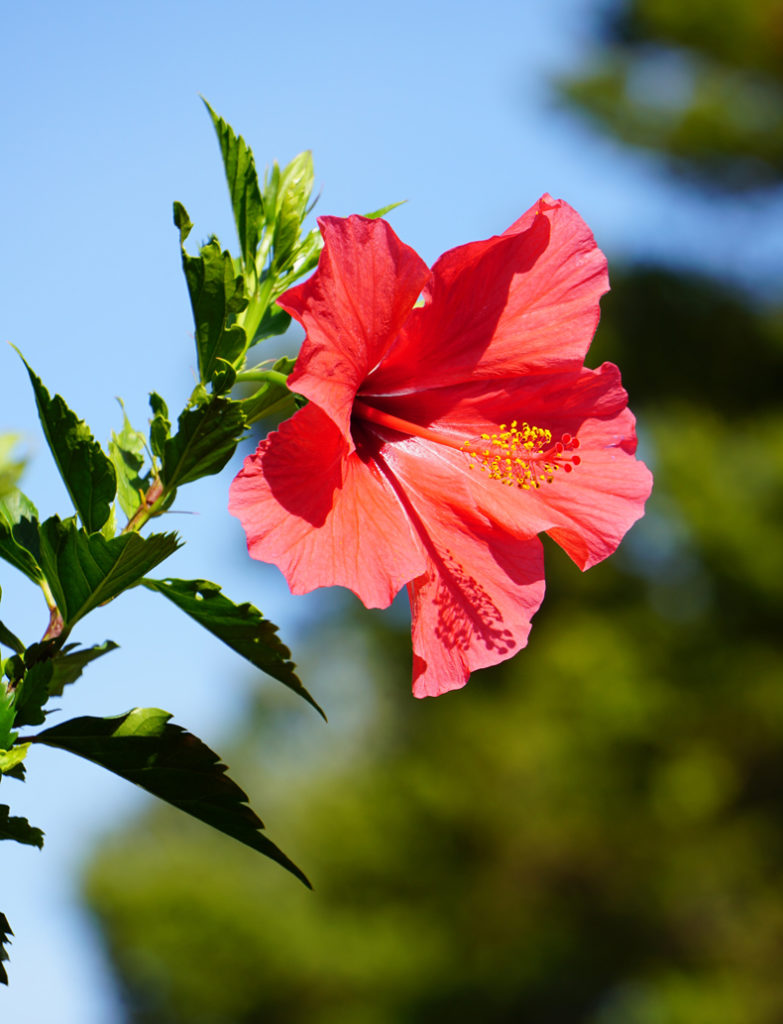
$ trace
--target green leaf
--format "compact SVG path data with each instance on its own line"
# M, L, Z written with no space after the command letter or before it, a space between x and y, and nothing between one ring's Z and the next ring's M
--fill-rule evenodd
M125 714L111 718L80 717L37 734L33 741L68 751L90 760L134 783L229 836L271 858L309 886L306 876L277 846L260 833L264 825L247 803L247 795L225 774L227 769L214 752L196 737L170 722L169 713L153 708L137 708Z
M10 937L13 933L6 917L1 911L0 914L0 983L7 985L8 981L7 973L3 965L3 963L8 961L9 957L6 948L10 941Z
M108 540L99 534L88 534L78 528L73 520L60 521L59 517L50 517L40 527L40 559L42 568L67 628L98 606L110 600L131 586L180 546L176 534L152 534L143 538L135 533L128 533Z
M141 503L143 495L148 488L148 480L139 475L144 463L145 435L133 428L121 402L123 413L123 428L119 434L112 432L112 438L109 443L109 454L115 470L117 481L117 495L120 506L128 519L132 518Z
M285 168L281 174L276 199L276 213L273 237L273 256L274 266L279 269L287 267L292 257L299 235L313 185L314 177L312 155L309 150L297 155Z
M389 212L407 202L407 200L400 200L402 201L395 202L378 209L372 212L364 214L365 217L369 219L377 219L382 217Z
M78 648L76 644L66 645L51 661L53 672L49 687L49 696L60 696L65 686L73 683L80 677L86 665L107 653L117 649L118 645L110 639L101 644L86 648Z
M24 360L33 387L40 419L46 439L75 508L86 530L91 533L98 531L108 519L116 491L116 477L112 463L95 440L86 424L77 418L59 394L52 397L28 364Z
M24 469L24 459L13 458L12 454L20 439L17 434L1 434L0 439L0 499L16 488L16 484Z
M45 720L43 708L50 695L50 685L53 675L53 666L50 660L36 662L26 667L21 678L16 684L14 695L13 708L15 715L14 723L17 727L42 724Z
M210 632L255 666L283 683L306 700L325 718L323 711L304 687L295 673L289 650L279 638L277 626L265 619L261 612L249 603L238 605L228 599L217 585L205 580L189 580L173 579L159 580L143 579L142 584L166 597Z
M221 359L233 364L239 363L247 348L246 334L242 327L232 322L234 316L247 306L244 278L236 274L232 257L228 251L222 251L215 238L201 248L199 256L190 256L182 245L182 260L194 317L200 380L205 384L210 381ZM179 227L182 241L184 229L175 207L175 221ZM179 208L184 214L184 206Z
M12 731L15 717L14 704L14 692L0 680L0 751L4 752L11 748L16 738L16 732Z
M170 437L171 425L166 403L157 393L153 392L149 394L149 402L153 415L150 425L150 445L155 456L162 458L166 440Z
M237 136L229 124L216 114L208 102L204 101L218 137L238 235L244 268L255 267L255 256L264 226L264 208L252 151L241 136Z
M37 555L39 550L37 512L35 507L18 488L0 500L0 556L18 569L37 585L43 578Z
M25 650L25 646L21 640L14 634L0 621L0 643L10 648L19 654Z
M31 826L25 817L10 817L10 808L6 805L0 803L0 840L13 840L17 842L42 848L44 834L41 829ZM3 915L0 914L0 940L2 940L2 927Z
M205 476L219 472L230 458L243 434L245 422L240 403L220 397L212 397L204 404L192 409L185 409L179 418L177 434L165 442L161 475L166 488L177 487Z
M22 762L26 756L30 746L30 742L25 742L14 746L7 750L0 749L0 774L18 774Z

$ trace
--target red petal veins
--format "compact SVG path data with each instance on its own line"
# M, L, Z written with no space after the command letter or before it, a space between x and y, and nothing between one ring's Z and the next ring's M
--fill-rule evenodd
M545 198L505 234L450 250L432 267L432 279L425 291L425 306L414 310L397 343L363 387L366 394L390 394L462 383L477 378L511 377L529 373L556 372L578 368L588 350L599 319L599 298L609 289L606 261L581 217L566 203Z
M320 586L342 585L352 590L367 607L387 607L402 586L423 571L427 558L392 487L374 463L363 459L356 452L348 453L344 440L331 420L311 403L259 444L231 485L229 511L241 521L246 533L250 556L278 565L294 594L306 593Z
M326 217L318 219L325 245L316 271L305 283L284 293L277 303L301 323L307 334L294 370L289 379L290 386L316 404L337 424L350 449L353 443L350 432L351 407L357 390L394 341L430 275L427 266L411 248L401 242L386 221L353 216L345 219Z
M427 569L408 586L412 612L413 690L416 697L433 696L465 686L471 671L503 661L526 644L532 618L543 598L545 589L542 544L537 537L520 539L476 509L447 457L442 459L443 450L427 443L417 442L387 449L383 456L388 471L396 482L428 556Z

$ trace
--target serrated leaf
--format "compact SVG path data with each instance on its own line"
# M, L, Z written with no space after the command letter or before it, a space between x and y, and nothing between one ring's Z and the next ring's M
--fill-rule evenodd
M34 391L40 419L47 442L75 508L86 530L91 533L100 530L109 517L116 490L116 477L112 463L95 440L86 424L70 410L60 395L52 397L28 364L24 360Z
M233 261L229 251L221 251L218 241L214 239L202 247L198 256L191 256L182 247L182 260L193 312L200 379L205 384L210 381L221 359L233 364L241 359L248 346L244 329L230 320L247 306L243 276L235 274Z
M73 520L62 521L57 517L50 517L40 527L40 563L67 629L93 609L106 602L134 584L179 547L179 542L175 534L153 534L143 537L135 533L128 533L108 540L99 534L88 534L78 528Z
M41 829L31 826L25 817L10 817L10 808L6 805L0 803L0 840L12 840L27 845L31 845L42 849L44 833ZM2 932L2 919L0 921L0 933ZM2 940L2 934L0 934L0 941ZM0 920L4 916L0 915Z
M179 726L170 723L169 713L153 708L137 708L125 714L111 718L80 717L37 734L33 741L66 750L100 765L277 862L310 887L306 876L277 846L261 834L263 823L249 806L245 792L226 775L226 767L209 747Z
M74 683L81 675L85 667L91 662L107 653L117 649L118 645L110 639L101 644L86 648L79 648L74 644L65 646L60 652L55 655L51 662L53 671L49 686L49 696L60 696L65 686Z
M205 580L170 579L162 580L142 579L144 586L163 595L210 632L255 666L284 684L306 700L325 718L324 712L304 687L294 671L295 667L290 660L290 651L278 637L278 627L266 619L259 610L249 603L237 605L225 596L218 585Z
M219 472L230 458L243 434L245 422L240 403L220 397L215 397L197 408L184 410L179 418L177 434L165 442L161 474L164 484L169 488L177 487L205 476Z
M7 973L3 965L3 963L8 961L9 957L6 947L10 942L10 938L13 934L7 919L4 914L0 911L0 983L7 985L8 981Z
M123 407L123 427L119 434L112 432L112 438L109 443L109 454L115 469L117 481L117 496L121 509L130 520L140 505L144 493L147 489L148 481L140 475L144 463L145 435L133 428Z
M244 265L253 268L256 253L264 226L264 208L252 151L241 136L236 135L230 125L222 118L218 116L208 102L204 100L218 138Z
M37 510L21 491L17 489L0 499L0 556L37 584L44 578L38 562L38 533Z

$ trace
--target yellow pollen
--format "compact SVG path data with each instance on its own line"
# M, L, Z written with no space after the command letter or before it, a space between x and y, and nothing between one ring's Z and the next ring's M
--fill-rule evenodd
M552 483L556 472L562 470L568 473L581 463L580 457L573 453L579 446L579 439L566 433L555 444L550 430L514 420L509 425L501 423L497 433L484 433L475 441L467 441L460 447L470 458L469 469L475 468L502 484L527 490L540 488L542 483Z

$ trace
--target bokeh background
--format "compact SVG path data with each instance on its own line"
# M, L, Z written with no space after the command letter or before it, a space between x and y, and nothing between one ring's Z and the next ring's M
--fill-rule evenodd
M525 653L473 678L466 690L424 703L410 698L406 606L371 614L339 591L291 599L277 572L246 560L241 530L224 509L231 468L183 492L177 526L188 543L171 564L171 575L215 578L235 600L251 600L282 626L309 688L331 717L328 726L280 686L263 680L148 594L126 596L85 622L85 643L114 638L123 648L91 669L63 702L63 714L113 714L139 703L163 706L225 756L276 840L314 879L311 894L269 862L148 799L123 782L55 751L34 750L25 787L9 780L3 797L48 833L43 854L4 843L0 903L16 933L2 1013L66 1024L406 1023L431 1020L581 1024L776 1024L783 1019L783 650L781 646L783 459L781 271L783 267L783 8L778 0L586 0L297 4L176 2L122 4L31 2L2 8L0 332L103 438L121 423L116 394L140 424L153 387L176 408L193 386L190 316L170 202L183 200L200 234L235 244L217 147L198 92L247 137L260 165L313 148L322 212L346 214L409 198L391 217L397 232L430 262L448 247L502 230L546 190L580 210L609 256L613 284L589 361L619 363L657 484L646 515L611 561L582 576L552 544L547 547L548 594ZM41 443L24 374L11 350L2 353L0 431L20 431L31 460L24 485L45 515L67 506ZM46 610L10 568L0 570L3 621L30 641L43 631Z

